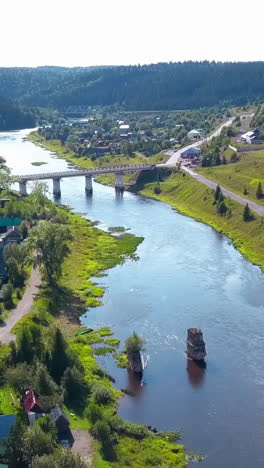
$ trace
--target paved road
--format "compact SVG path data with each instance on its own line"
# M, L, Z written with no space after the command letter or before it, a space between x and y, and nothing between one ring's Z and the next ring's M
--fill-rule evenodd
M190 148L199 146L208 141L214 137L219 135L224 127L230 126L235 118L230 118L227 122L223 124L210 136L204 139L189 145L183 148L176 152L171 152L170 151L171 155L167 162L159 165L161 167L174 167L179 160L183 151ZM230 198L243 205L248 204L251 210L260 215L264 217L264 207L256 203L238 195L235 193L221 186L221 190L225 196ZM217 184L211 180L195 172L191 169L183 165L180 168L193 177L198 181L214 189L216 188Z
M251 210L258 214L262 216L264 216L264 206L262 206L256 203L238 195L235 193L221 186L220 186L223 194L227 197L229 197L239 203L246 206L247 202ZM185 167L182 166L181 169L184 169L187 173L193 177L198 181L214 189L216 188L217 184L211 180L193 171L192 169Z
M205 143L205 142L209 141L214 137L219 136L223 128L226 127L231 126L232 123L234 119L234 117L233 117L221 125L208 137L201 140L195 142L175 152L171 151L167 153L171 155L167 162L163 164L158 165L161 166L175 166L177 162L178 162L180 158L182 153L186 150L191 148L198 147Z
M38 292L38 289L41 283L41 278L40 273L38 269L33 269L30 277L23 297L14 310L10 314L3 324L1 324L0 329L0 343L7 344L14 340L15 340L15 336L11 332L12 329L16 324L22 317L30 312L34 301L35 296Z

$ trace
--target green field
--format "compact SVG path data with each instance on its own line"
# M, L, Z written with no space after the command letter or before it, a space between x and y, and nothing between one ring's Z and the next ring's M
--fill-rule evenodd
M264 203L264 199L257 200L256 195L256 191L258 182L261 181L264 191L264 150L259 150L261 151L242 153L237 153L240 159L238 162L230 164L212 167L198 169L197 172L225 187L242 196L263 205ZM244 194L244 190L245 186L248 192L247 196Z
M231 211L231 215L222 217L217 214L216 207L213 203L214 199L212 189L205 186L184 173L179 172L173 174L163 182L160 183L161 194L155 194L154 190L157 185L156 183L146 184L145 188L139 193L168 203L184 214L195 218L211 226L221 233L225 234L232 239L235 247L250 261L261 266L264 272L264 218L257 215L254 216L254 220L247 222L243 222L243 206L228 198L224 201Z

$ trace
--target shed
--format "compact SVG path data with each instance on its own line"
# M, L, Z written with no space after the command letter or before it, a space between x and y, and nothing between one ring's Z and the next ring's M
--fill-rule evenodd
M64 411L57 405L55 407L51 409L50 413L50 417L52 421L56 424L58 434L63 433L69 430L70 422L68 417Z

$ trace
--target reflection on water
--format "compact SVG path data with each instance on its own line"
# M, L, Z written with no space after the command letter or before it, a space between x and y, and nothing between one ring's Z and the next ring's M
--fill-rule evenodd
M71 207L75 212L84 213L93 221L98 220L105 229L111 226L123 226L131 232L144 238L137 251L138 262L130 260L107 271L107 276L95 279L99 286L105 287L104 305L90 310L82 317L83 323L93 328L108 325L121 341L121 350L125 339L135 331L145 339L149 358L141 383L125 370L116 368L112 357L100 357L101 364L116 380L117 388L130 389L136 396L126 396L120 400L119 414L130 420L154 426L162 430L181 429L184 435L184 443L192 449L206 455L202 468L264 468L263 444L264 436L264 372L263 361L264 299L263 276L258 268L247 262L232 246L229 241L210 228L187 217L182 216L165 204L124 192L121 197L116 198L115 189L94 183L93 197L85 194L83 178L67 178L62 185L60 202ZM17 174L38 173L41 169L30 164L36 161L46 161L45 172L68 170L66 162L29 142L21 143L26 132L0 135L0 152ZM186 360L185 348L186 332L189 327L200 327L206 336L207 358L207 369L202 369L192 361Z
M206 363L204 362L199 363L187 358L187 371L190 384L194 387L201 387L204 383L205 376L206 370Z

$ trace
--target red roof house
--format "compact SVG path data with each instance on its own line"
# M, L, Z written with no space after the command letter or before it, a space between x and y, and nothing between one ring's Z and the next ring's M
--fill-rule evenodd
M27 389L29 390L26 390L24 395L22 399L22 403L25 411L27 413L32 412L39 413L43 413L43 412L40 401L37 394L31 389Z

